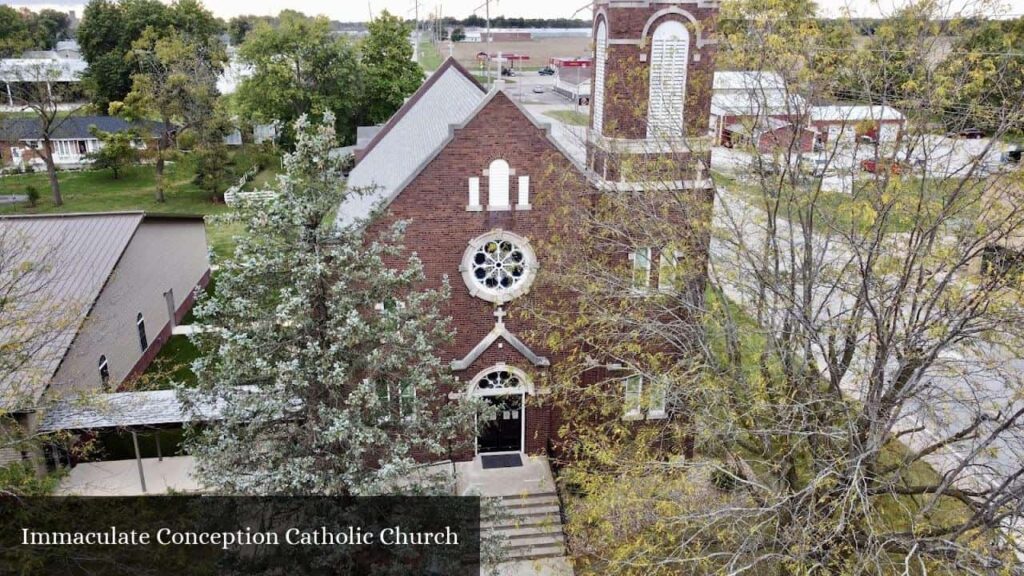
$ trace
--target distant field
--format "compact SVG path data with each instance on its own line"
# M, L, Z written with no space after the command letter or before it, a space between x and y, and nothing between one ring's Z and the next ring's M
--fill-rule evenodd
M574 57L590 55L592 48L592 40L588 38L547 38L538 40L515 42L494 42L489 45L485 43L456 43L454 49L454 57L462 64L471 70L479 70L479 64L475 55L482 51L523 54L529 55L530 59L522 64L527 68L539 68L545 66L552 57ZM447 45L442 52L447 56Z

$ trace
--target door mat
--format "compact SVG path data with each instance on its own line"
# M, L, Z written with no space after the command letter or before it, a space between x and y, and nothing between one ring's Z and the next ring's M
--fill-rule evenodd
M514 467L521 467L523 464L520 454L502 454L500 455L482 455L481 460L483 469L509 468Z

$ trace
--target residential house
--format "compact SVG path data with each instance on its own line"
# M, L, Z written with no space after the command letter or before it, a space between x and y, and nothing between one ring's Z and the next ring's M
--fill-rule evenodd
M21 267L42 266L44 277L36 281L32 302L22 302L28 321L53 327L45 346L39 349L15 372L0 377L0 410L12 415L29 430L37 430L39 405L81 393L114 391L144 372L170 337L172 328L192 307L197 289L207 284L210 274L204 219L200 216L169 216L127 212L119 213L12 216L0 218L4 241L27 248L21 251L7 250L17 260L0 272L8 274ZM14 453L0 450L0 464L32 455ZM60 314L60 322L52 322L53 314ZM17 337L11 334L0 334L4 339Z
M575 156L552 135L551 127L540 122L499 88L489 92L453 58L445 62L380 130L357 153L358 162L349 177L348 188L367 192L350 196L338 210L339 225L359 224L378 207L385 216L373 226L386 226L395 219L408 221L404 244L416 247L430 283L456 278L448 308L457 334L440 352L462 384L449 395L477 395L499 407L497 418L482 429L476 443L476 454L499 452L545 454L557 445L562 416L539 385L545 373L561 359L538 342L527 340L530 323L511 313L532 287L542 263L534 245L551 234L552 194L566 190L580 191L576 201L587 202L594 192L657 189L683 190L710 206L713 184L702 168L710 164L709 120L717 2L705 0L667 4L614 0L599 0L595 6L594 88L588 141L583 157ZM639 182L622 171L632 154L671 158L675 171L666 182ZM641 394L639 380L623 391L624 418L664 418L668 407L641 415L627 409L630 395ZM706 262L707 237L695 239L693 260ZM637 247L650 261L665 257L652 248ZM656 284L657 268L646 267L647 280ZM461 454L456 460L474 460L475 454ZM648 101L636 102L635 94L648 94ZM638 120L637 105L645 111ZM622 253L624 263L632 254Z
M716 71L714 75L711 111L711 131L715 136L715 144L730 147L743 141L755 144L762 151L780 141L780 131L788 130L790 134L801 124L800 120L806 112L806 104L801 95L790 93L784 78L779 73L767 71Z
M901 112L889 106L871 105L829 105L809 107L808 113L810 126L817 129L819 146L851 146L859 140L873 144L896 145L900 140L907 120Z
M88 155L99 150L103 144L92 132L92 127L105 132L137 131L140 137L136 144L137 149L145 149L155 145L155 140L161 136L162 123L148 121L142 122L129 122L121 118L106 116L70 116L60 122L50 135L55 163L58 168L82 168L89 164ZM42 123L37 117L10 118L0 121L0 157L3 165L23 166L30 165L37 169L44 168Z
M555 72L553 91L573 101L578 105L583 106L589 104L592 89L593 61L589 58L553 58L549 61Z
M44 93L62 103L81 103L86 101L84 89L81 84L82 77L88 66L85 60L78 58L65 58L53 53L46 58L16 58L0 60L0 80L3 84L3 92L0 97L5 105L14 108L22 106L26 98L35 98L37 93Z

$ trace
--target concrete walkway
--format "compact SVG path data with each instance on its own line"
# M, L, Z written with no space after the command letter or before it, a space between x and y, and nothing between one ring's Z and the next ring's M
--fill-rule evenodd
M63 495L90 496L130 496L166 494L170 491L181 492L199 492L199 485L192 476L194 461L192 457L185 456L158 458L145 458L141 459L143 475L145 479L145 491L140 478L139 467L137 460L126 460L84 463L79 464L70 470L69 474L60 484L57 493Z

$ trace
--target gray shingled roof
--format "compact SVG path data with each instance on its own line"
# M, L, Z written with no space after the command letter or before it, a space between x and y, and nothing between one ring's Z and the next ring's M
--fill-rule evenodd
M151 121L129 122L121 118L108 116L71 116L62 121L50 136L55 139L87 139L94 138L90 130L91 125L105 132L120 132L132 128L139 130L143 135L154 136L159 135L163 123ZM0 141L11 142L28 139L39 139L42 135L41 121L37 118L8 118L0 122Z
M112 393L58 401L42 409L39 431L43 433L64 430L86 430L106 428L132 427L187 423L196 420L208 421L220 418L221 406L198 406L195 414L184 408L173 390Z
M106 282L144 217L142 212L104 214L77 214L11 217L0 218L0 241L3 249L16 265L40 265L44 267L33 302L20 302L33 315L46 315L46 322L52 325L54 315L60 313L60 326L53 335L46 348L33 355L32 360L13 374L0 376L0 408L24 409L33 407L47 386ZM0 342L9 341L18 335L11 333L0 333ZM10 268L4 267L0 274L10 274Z
M369 144L366 154L349 175L348 189L364 191L363 195L353 194L339 207L338 224L346 225L367 217L376 205L393 197L450 136L452 125L461 124L473 114L486 95L486 90L452 59L448 59L421 87L391 119Z

